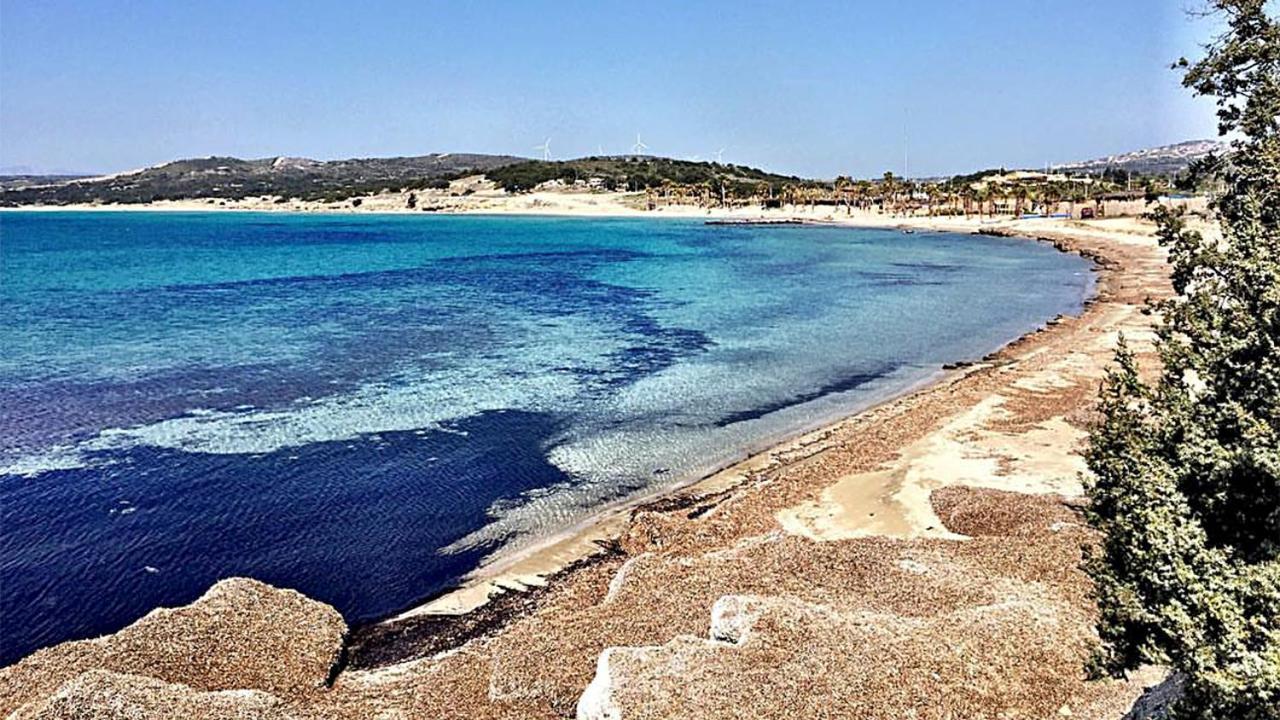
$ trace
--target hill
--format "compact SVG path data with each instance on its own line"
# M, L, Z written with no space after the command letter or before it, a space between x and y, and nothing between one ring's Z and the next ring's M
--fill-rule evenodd
M445 185L450 178L487 171L524 160L515 156L447 153L412 157L375 158L326 161L285 157L246 160L232 157L214 157L179 160L136 171L100 177L0 186L0 205L91 203L143 203L157 200L199 198L241 199L258 196L295 197L306 200L334 200L392 189L435 187Z
M1215 152L1223 153L1230 147L1222 142L1210 140L1198 140L1151 148L1084 161L1055 166L1055 170L1068 172L1093 173L1120 170L1142 175L1171 175L1185 171L1192 162Z
M49 174L16 173L12 174L0 174L0 190L18 189L37 186L52 185L63 183L73 180L84 179L91 176L79 174Z
M0 178L0 206L106 203L136 204L162 200L203 199L241 200L267 197L332 202L388 191L443 189L460 177L483 174L501 189L517 194L554 182L608 190L659 189L677 199L695 197L743 198L832 189L832 182L773 173L747 166L642 155L595 156L566 160L534 160L506 155L444 153L410 157L372 158L323 161L285 156L250 160L228 157L183 159L131 172L99 177L23 176ZM1057 172L1170 176L1185 171L1192 161L1227 147L1215 141L1194 141L1057 166ZM1002 171L990 171L948 179L953 184L965 184Z
M568 183L585 182L607 189L641 190L670 184L686 186L707 185L717 193L724 184L726 193L736 195L748 194L763 182L776 188L786 184L802 184L811 182L795 176L786 176L740 165L682 160L644 155L625 155L621 156L596 156L564 161L548 161L530 160L494 169L485 174L498 186L510 192L528 191L543 183L558 180Z
M541 161L502 155L460 154L436 154L427 156L319 161L303 158L281 157L247 160L231 157L212 157L179 160L133 172L93 178L29 178L0 185L0 205L95 203L144 203L159 200L210 198L233 200L265 196L332 201L392 190L445 188L450 180L466 175L483 174L504 190L520 193L550 181L583 182L599 188L641 190L669 185L700 186L736 195L749 194L764 183L776 190L787 184L810 184L814 182L739 165L688 161L650 156L602 156L560 161Z

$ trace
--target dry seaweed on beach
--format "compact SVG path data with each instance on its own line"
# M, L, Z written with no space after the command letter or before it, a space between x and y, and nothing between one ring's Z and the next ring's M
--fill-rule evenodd
M544 589L501 596L491 608L467 618L365 628L348 642L345 667L331 644L333 676L312 672L310 690L245 684L269 697L248 694L235 701L242 716L359 718L384 713L439 717L602 717L616 707L635 717L683 717L693 702L705 717L734 717L749 707L755 716L937 717L1058 716L1117 718L1162 674L1153 669L1126 682L1088 682L1076 671L1093 641L1089 583L1076 568L1081 544L1091 541L1073 506L1056 493L1077 491L1074 418L1086 409L1117 330L1138 335L1150 320L1141 311L1147 297L1166 292L1161 256L1153 244L1086 228L1058 234L1027 229L1108 259L1099 281L1099 298L1081 316L1014 342L991 362L960 369L940 384L776 448L679 495L628 510L618 546L553 576ZM95 673L100 661L88 659L50 676L36 657L0 672L7 707L35 717L58 717L59 697L110 698L142 706L177 689ZM878 520L844 507L840 488L874 487L884 482L885 514L901 514L896 537L867 532ZM138 653L128 671L167 682L187 680L196 694L223 688L192 675L175 678ZM279 610L273 621L288 628L301 620L297 610ZM225 608L218 623L239 623L237 609ZM218 717L221 699L205 703L208 717Z

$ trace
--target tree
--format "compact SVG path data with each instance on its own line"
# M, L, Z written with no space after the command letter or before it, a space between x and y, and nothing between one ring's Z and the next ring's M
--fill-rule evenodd
M981 184L975 193L976 199L978 203L978 215L981 220L988 206L988 202L992 202L992 215L994 215L994 194L993 183L988 181Z
M851 193L853 184L851 178L842 175L837 177L834 181L833 186L833 197L837 209L842 202L845 206L846 214L851 214Z
M975 200L979 198L979 194L974 188L971 183L965 183L960 188L959 192L963 202L963 211L966 221L973 213L973 208ZM981 210L979 209L979 215Z
M1122 343L1117 365L1104 382L1100 406L1103 420L1091 433L1088 518L1104 538L1086 562L1097 588L1101 644L1093 669L1117 675L1144 662L1166 663L1185 675L1185 692L1174 713L1181 718L1280 719L1280 19L1267 15L1266 0L1214 0L1228 27L1198 63L1179 62L1187 87L1217 99L1220 134L1237 134L1229 156L1208 163L1225 188L1214 203L1222 238L1190 230L1180 213L1165 205L1153 210L1161 242L1169 249L1174 298L1159 304L1156 349L1162 366L1151 385L1141 381L1134 357Z
M880 188L881 192L881 201L882 207L885 212L892 212L892 206L895 201L898 185L898 181L894 174L890 171L886 171L883 176Z
M1032 193L1029 187L1023 182L1019 181L1014 185L1012 193L1015 200L1015 205L1013 213L1015 218L1021 216L1027 203L1032 197Z

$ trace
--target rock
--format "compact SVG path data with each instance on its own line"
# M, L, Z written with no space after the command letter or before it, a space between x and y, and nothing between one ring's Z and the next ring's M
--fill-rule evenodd
M150 678L91 669L63 685L55 694L44 701L27 707L11 716L12 720L134 720L141 718L151 720L200 718L206 720L249 720L285 718L279 698L259 691L241 690L210 692L195 690L185 685L168 683Z
M929 572L928 566L922 563L909 559L902 559L897 562L898 567L908 572L918 575L922 575Z
M959 610L929 619L838 608L785 597L723 596L714 605L709 639L681 636L657 646L609 647L598 657L596 673L578 701L578 720L644 719L774 717L817 717L900 718L903 707L920 709L919 719L935 720L956 717L1052 717L1067 703L1086 699L1072 695L1073 674L1085 657L1083 644L1061 642L1054 632L1064 618L1053 605L1022 600ZM983 693L968 693L977 672L983 679Z
M1147 688L1141 697L1134 703L1129 711L1122 720L1158 720L1169 717L1170 712L1174 704L1182 698L1185 688L1185 675L1174 671L1157 684Z
M287 699L324 687L341 653L347 626L335 609L293 591L282 590L251 579L235 578L221 581L191 605L173 609L158 609L115 634L91 640L70 642L42 650L12 666L0 670L0 716L26 704L44 701L73 679L89 671L101 670L185 685L197 691L258 690Z
M584 690L576 709L577 720L621 720L621 710L613 700L613 677L610 667L610 655L616 648L607 648L600 655L597 661L597 671L592 680Z
M735 644L742 644L759 616L763 601L757 598L732 595L719 598L712 607L711 614L710 636L712 640Z

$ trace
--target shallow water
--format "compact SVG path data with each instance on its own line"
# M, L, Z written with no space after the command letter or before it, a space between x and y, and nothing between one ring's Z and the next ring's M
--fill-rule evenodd
M446 587L491 552L573 523L599 507L704 473L766 444L875 402L930 378L947 362L979 357L1058 314L1078 312L1093 283L1086 261L1025 240L840 228L705 225L693 220L129 213L0 213L0 662L7 663L45 644L117 630L156 606L188 603L219 578L246 574L335 604L351 622L387 614Z

